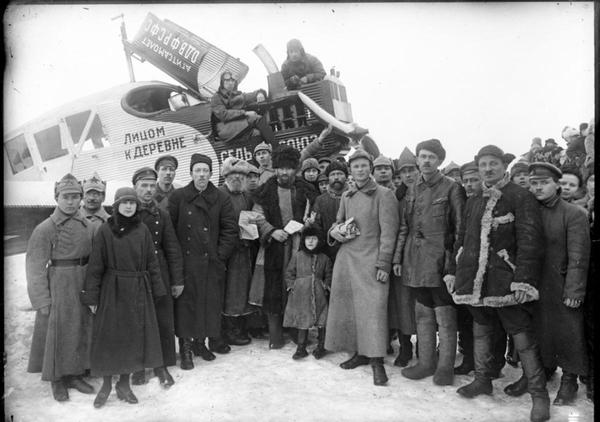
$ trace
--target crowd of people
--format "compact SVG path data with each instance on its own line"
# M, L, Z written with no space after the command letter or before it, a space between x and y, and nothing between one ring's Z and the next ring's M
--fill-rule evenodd
M56 210L36 228L29 241L26 259L28 292L36 315L28 372L41 372L58 401L68 400L69 387L90 395L95 390L84 378L90 376L104 378L93 405L102 408L111 394L113 376L119 375L115 388L119 400L138 403L130 386L147 382L146 369L151 369L165 389L175 384L167 368L178 363L183 370L194 369L194 355L208 361L257 339L268 340L269 349L280 349L291 339L297 346L292 359L306 359L309 329L317 329L317 346L311 351L315 359L344 350L352 355L339 365L346 370L370 364L375 386L388 383L383 357L394 352L392 344L397 338L400 350L393 364L402 367L401 375L411 381L431 377L436 386L454 385L455 375L474 373L474 381L456 390L465 399L492 393L492 383L506 363L522 366L523 376L504 390L513 397L529 392L532 397L531 421L549 420L550 404L546 383L559 366L563 373L554 405L569 405L575 400L579 381L585 382L588 398L593 399L593 344L592 291L595 268L590 256L594 218L593 121L579 129L565 128L562 133L568 148L559 152L555 141L534 139L531 150L518 159L495 145L482 146L472 162L439 167L446 159L445 147L437 138L421 141L414 152L405 147L398 159L374 157L360 147L348 157L307 156L287 145L274 146L267 126L233 100L237 81L226 71L221 77L222 94L213 99L217 119L244 122L229 137L250 127L259 130L265 142L258 143L249 162L231 156L221 164L221 186L213 185L213 160L198 152L189 157L190 184L177 188L173 185L180 162L172 155L159 156L153 168L141 167L132 175L132 186L117 189L110 215L103 207L107 185L98 174L80 182L69 173L55 184ZM296 39L287 48L302 57L308 57ZM416 337L416 364L408 366L413 358L412 336ZM285 78L295 85L311 78ZM454 368L457 351L462 354L462 364Z

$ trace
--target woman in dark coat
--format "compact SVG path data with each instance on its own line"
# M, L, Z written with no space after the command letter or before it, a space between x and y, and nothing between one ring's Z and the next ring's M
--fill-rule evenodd
M86 276L85 287L81 294L81 301L95 312L91 357L91 371L93 376L103 376L103 384L94 402L96 408L104 405L110 393L112 375L120 373L120 378L115 387L119 399L132 403L137 403L137 399L131 390L129 382L129 374L147 368L163 367L160 337L153 300L165 295L166 291L161 278L159 265L154 251L151 234L138 215L139 201L133 188L121 188L116 191L112 217L100 227L94 239Z

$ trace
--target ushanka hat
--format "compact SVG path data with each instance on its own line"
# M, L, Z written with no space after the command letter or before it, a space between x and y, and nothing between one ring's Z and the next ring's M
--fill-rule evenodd
M247 163L243 160L239 159L235 157L228 157L223 161L221 173L223 177L233 173L237 173L247 175L248 173L248 167Z
M446 156L446 152L441 143L438 139L428 139L430 140L423 141L417 144L416 149L416 155L418 156L420 150L424 149L431 152L435 153L439 158L440 162L444 161Z
M273 168L284 168L297 169L299 165L300 156L300 152L294 148L288 145L281 145L273 151L272 164Z
M210 171L212 172L212 159L206 155L198 153L194 153L191 157L190 164L190 170L191 172L195 164L200 163L204 163L208 165Z
M487 155L493 156L498 158L502 160L505 165L507 165L515 159L514 155L509 153L505 153L498 147L494 145L487 145L480 149L476 156L474 158L475 163L478 165L480 158Z
M81 196L83 193L82 187L80 183L72 174L69 173L64 176L57 182L55 182L54 192L55 194L56 199L60 193L79 193Z

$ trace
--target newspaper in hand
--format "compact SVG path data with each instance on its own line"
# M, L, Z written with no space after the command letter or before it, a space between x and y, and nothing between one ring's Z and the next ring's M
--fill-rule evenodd
M292 235L295 233L299 232L303 229L304 225L294 220L290 220L287 225L283 228L284 231L290 235Z
M253 211L241 210L238 223L240 231L239 233L240 239L254 240L259 238L258 228L255 222L259 216L259 213Z

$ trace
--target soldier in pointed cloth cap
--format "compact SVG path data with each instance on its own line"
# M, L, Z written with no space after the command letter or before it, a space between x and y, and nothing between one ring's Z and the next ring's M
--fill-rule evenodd
M158 376L161 387L168 388L175 383L167 368L176 364L175 336L174 327L174 299L180 296L184 288L183 267L183 260L180 245L174 230L169 213L160 207L156 200L157 178L157 172L148 166L135 170L132 181L137 197L140 202L140 209L138 213L142 221L148 228L151 235L154 252L158 259L162 281L167 294L155 303L155 308L159 331L163 362L162 366L154 368L154 373ZM144 369L132 374L132 384L139 385L146 382ZM165 165L172 165L168 158L164 158L155 165L160 168Z
M258 184L261 185L267 180L275 174L272 163L272 146L266 142L262 142L257 145L254 150L253 154L254 160L258 163L259 167L258 169L260 174Z
M414 184L419 176L419 172L415 156L412 151L405 147L399 157L396 167L401 180L402 184L396 191L396 197L398 201L402 200L408 188Z
M396 188L392 181L392 178L394 169L393 160L380 154L373 162L373 168L372 172L376 183L380 185L388 188L394 192Z
M28 242L26 257L26 275L29 298L36 315L28 367L28 372L42 373L42 381L51 381L53 396L58 401L66 401L69 397L67 388L74 388L85 394L93 394L94 388L81 379L84 373L90 366L90 352L92 320L89 312L79 299L79 293L83 286L88 259L92 248L93 226L78 210L82 195L82 187L72 174L66 174L55 186L55 198L58 205L52 214L35 228Z
M442 171L445 176L453 178L457 183L462 184L460 169L460 167L453 161L451 161Z
M83 201L80 209L82 214L87 220L91 222L96 230L100 227L101 224L107 221L110 216L106 211L102 205L105 199L106 189L106 182L102 181L98 173L95 171L91 178L83 180Z

